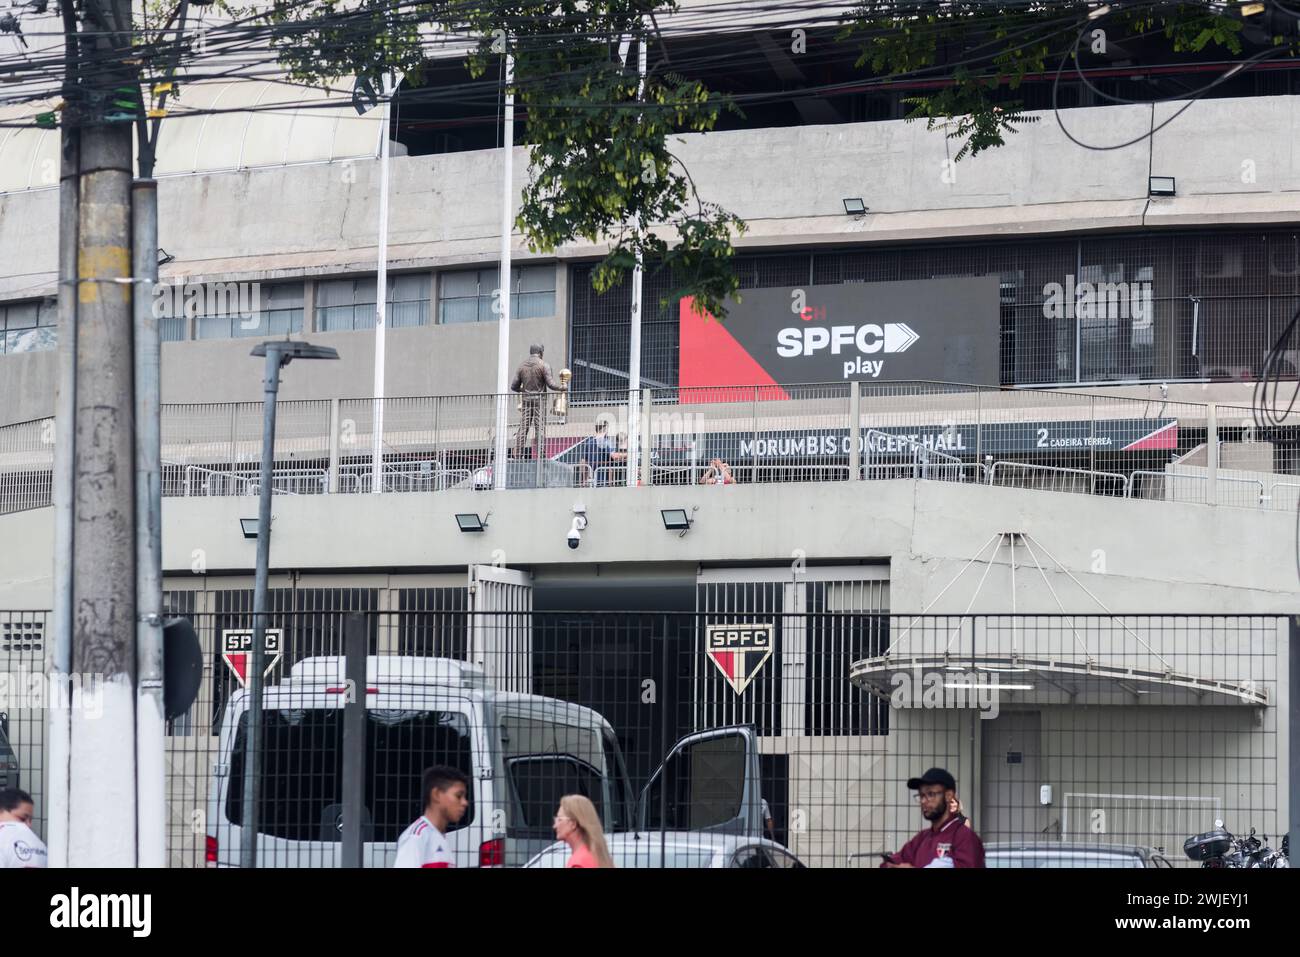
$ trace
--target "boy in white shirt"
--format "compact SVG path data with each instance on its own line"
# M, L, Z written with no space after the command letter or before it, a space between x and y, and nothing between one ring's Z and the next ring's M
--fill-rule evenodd
M446 868L454 866L454 857L445 836L446 830L462 818L468 806L469 779L464 773L454 768L440 765L432 767L425 771L422 778L421 793L424 804L424 814L409 826L398 839L396 859L393 866L399 868Z
M29 868L45 868L47 864L47 850L44 844L29 827L34 813L33 799L26 792L16 788L6 788L0 791L0 869Z

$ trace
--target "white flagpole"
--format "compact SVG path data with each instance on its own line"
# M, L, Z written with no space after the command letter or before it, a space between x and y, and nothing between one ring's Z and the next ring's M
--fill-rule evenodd
M643 264L641 254L638 250L633 273L629 353L629 383L628 448L626 481L629 487L634 487L638 484L640 473L639 459L642 453L640 446L641 333L643 293ZM644 31L638 45L638 101L644 96L647 70L647 48ZM638 215L638 230L642 224Z
M496 441L494 458L493 483L496 489L505 489L508 467L507 446L509 369L510 280L511 276L511 239L513 219L513 147L514 97L511 87L513 83L513 56L507 51L505 61L505 77L501 238L499 276L498 363L496 410Z
M380 152L381 174L379 220L378 258L376 284L376 303L373 428L372 455L372 494L382 493L383 477L383 429L385 386L386 281L387 277L389 192L389 167L390 163L389 130L391 103L394 88L391 76L384 77L384 97Z

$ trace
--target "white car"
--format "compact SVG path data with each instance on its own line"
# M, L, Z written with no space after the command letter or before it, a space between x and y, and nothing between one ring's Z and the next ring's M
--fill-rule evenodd
M669 831L640 831L607 835L607 842L614 865L618 868L803 868L804 864L786 848L771 840L735 834ZM563 868L569 859L570 850L567 844L557 841L524 865L529 868Z

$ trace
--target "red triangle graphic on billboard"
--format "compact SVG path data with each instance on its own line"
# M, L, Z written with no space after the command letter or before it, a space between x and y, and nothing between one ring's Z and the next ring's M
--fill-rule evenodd
M1169 450L1176 449L1178 444L1178 422L1174 421L1149 433L1140 439L1122 448L1121 451L1157 450Z
M743 385L769 387L758 390L757 398L761 400L789 399L789 395L719 321L705 311L697 311L692 297L682 297L679 304L679 403L753 400L756 396L753 388L714 389L702 387Z

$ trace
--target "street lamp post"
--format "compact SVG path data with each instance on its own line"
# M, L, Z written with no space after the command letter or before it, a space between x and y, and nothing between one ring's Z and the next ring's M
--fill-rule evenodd
M294 359L339 359L336 349L286 339L263 342L253 348L251 355L265 357L264 386L264 426L259 491L253 644L248 664L247 685L249 696L243 762L241 867L256 868L262 769L261 726L265 635L268 600L268 578L271 525L272 483L279 370Z

